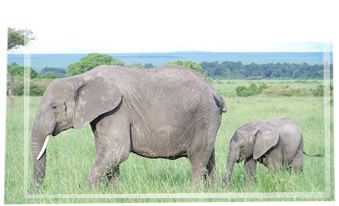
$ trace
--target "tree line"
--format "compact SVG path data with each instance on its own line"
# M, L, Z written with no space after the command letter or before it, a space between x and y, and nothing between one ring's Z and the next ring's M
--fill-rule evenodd
M294 63L275 63L257 64L259 63L244 64L241 62L223 61L225 62L201 62L200 64L203 70L207 72L208 76L213 78L236 79L323 79L323 65L312 65L305 63L300 64ZM332 77L333 63L330 65L331 75L331 79Z
M216 62L201 62L200 64L189 60L175 60L166 64L174 64L195 70L195 71L211 78L226 79L323 79L323 65L316 64L312 65L305 63L300 64L294 63L275 63L257 64L259 63L244 64L239 61L235 62L231 61ZM127 65L123 61L116 59L109 55L93 53L84 57L77 62L70 64L66 70L59 68L52 68L46 67L39 73L35 72L34 69L31 69L31 78L47 78L51 79L60 77L78 75L94 68L99 65L114 65L135 67L147 69L148 68L153 68L153 65L149 63L144 65L138 64ZM15 76L23 76L23 67L16 64L8 65L8 72ZM333 63L330 67L332 77Z

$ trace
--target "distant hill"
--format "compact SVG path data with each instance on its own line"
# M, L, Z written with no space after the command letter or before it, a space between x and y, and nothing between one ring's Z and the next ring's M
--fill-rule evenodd
M61 68L55 68L49 67L45 67L40 73L40 74L44 74L49 72L53 73L58 77L64 77L65 75L65 69Z

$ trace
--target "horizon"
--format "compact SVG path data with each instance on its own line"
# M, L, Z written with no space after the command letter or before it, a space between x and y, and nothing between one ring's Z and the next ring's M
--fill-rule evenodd
M175 52L161 52L157 53L155 52L133 53L102 53L113 57L122 61L128 65L131 64L152 64L155 66L159 66L176 60L193 61L198 63L205 62L241 62L244 64L258 63L256 64L279 63L294 63L299 64L306 63L310 65L318 65L323 63L324 52L218 52L196 51L177 51ZM90 53L60 53L52 54L45 53L43 54L29 54L31 58L31 67L40 72L44 67L65 68L89 54ZM24 54L19 54L8 54L7 59L9 65L15 63L20 65L24 64Z

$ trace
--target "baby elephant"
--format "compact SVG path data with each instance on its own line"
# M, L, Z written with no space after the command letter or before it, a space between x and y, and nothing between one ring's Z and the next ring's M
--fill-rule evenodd
M258 162L263 164L270 169L274 170L282 166L300 171L303 171L303 155L306 154L303 150L304 146L303 138L301 128L291 119L287 117L273 120L262 120L245 124L236 130L231 139L230 143L225 176L224 179L224 185L226 186L230 179L235 162L239 163L244 160L245 168L245 178L246 182L253 181L256 171L256 163ZM321 156L319 155L309 155L312 156Z

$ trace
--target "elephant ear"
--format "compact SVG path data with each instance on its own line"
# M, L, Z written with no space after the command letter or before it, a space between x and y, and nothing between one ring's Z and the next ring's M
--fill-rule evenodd
M259 129L255 136L255 140L253 152L253 159L257 160L259 158L263 155L270 149L278 143L279 139L279 135L272 126L266 125L266 126Z
M122 100L122 96L119 90L108 81L101 77L94 77L89 80L85 81L82 79L77 81L77 89L75 89L75 109L73 119L73 128L80 128L84 126L102 114L112 110L119 106L119 105Z

